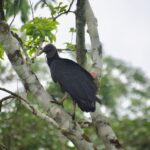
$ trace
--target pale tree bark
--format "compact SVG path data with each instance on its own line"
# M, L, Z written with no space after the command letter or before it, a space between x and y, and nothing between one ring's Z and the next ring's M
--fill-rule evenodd
M68 139L74 143L75 147L79 150L93 150L96 148L95 147L91 141L82 132L82 130L78 123L75 123L72 119L72 118L64 109L57 105L51 102L52 100L51 96L46 92L40 83L38 79L31 69L26 63L21 53L19 44L17 40L13 37L9 29L9 27L4 21L0 21L0 41L3 45L5 52L7 55L11 63L14 70L15 70L23 84L26 91L33 95L37 102L43 109L45 113L49 117L57 123L62 134L68 138Z
M23 102L22 103L26 108L34 113L38 116L46 120L50 125L52 124L60 130L62 134L68 138L68 139L74 143L75 147L79 150L96 150L96 147L94 145L86 135L84 135L80 126L77 122L75 123L72 118L63 108L56 104L52 103L53 99L51 97L42 86L34 73L31 69L29 65L26 64L25 60L22 55L20 50L20 46L18 42L12 35L10 31L9 27L5 22L0 19L0 43L2 43L5 51L14 69L18 75L27 92L33 95L37 102L44 110L44 114L37 110L33 107L29 107L33 105ZM97 30L97 25L94 18L95 18L91 8L87 0L85 0L87 5L81 5L86 8L85 14L86 22L88 26L93 51L92 52L92 56L94 64L94 67L99 77L101 75L102 65L102 47L100 41L99 43L99 38ZM97 104L96 112L91 114L94 123L97 129L98 133L102 138L105 144L107 150L121 150L121 146L118 141L113 131L110 126L107 122L98 108L101 107ZM2 8L0 8L0 12L2 12ZM84 19L82 23L84 24ZM82 32L84 28L80 31ZM83 49L84 51L84 44Z
M86 0L85 14L87 27L88 27L88 31L90 38L91 42L91 46L92 50L91 55L92 57L94 70L97 74L97 78L100 78L102 73L102 45L100 41L97 26L97 21L95 17L92 9L88 0ZM100 108L100 104L98 102L96 105L96 111L93 113L91 113L92 120L95 125L96 128L99 136L101 137L104 143L107 150L123 150L123 149L113 130L107 120L104 116L99 108Z

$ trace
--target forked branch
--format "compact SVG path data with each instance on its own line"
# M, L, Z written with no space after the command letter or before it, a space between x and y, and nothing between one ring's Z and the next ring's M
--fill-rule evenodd
M10 96L7 96L0 100L0 102L2 102L11 98L17 98L15 99L20 100L21 103L31 112L36 116L40 117L41 118L54 126L54 127L59 128L58 124L51 118L49 117L45 114L41 112L36 108L27 100L21 96L11 91L4 88L1 88L0 86L0 90L6 92L10 94Z

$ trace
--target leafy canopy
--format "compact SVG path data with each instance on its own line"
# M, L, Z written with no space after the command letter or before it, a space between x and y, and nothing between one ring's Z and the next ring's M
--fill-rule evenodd
M48 42L53 43L55 40L56 42L56 36L54 32L57 28L58 22L53 20L52 18L42 18L37 17L32 20L28 22L21 27L21 30L22 32L25 31L26 37L26 41L24 42L24 46L27 47L28 50L30 55L31 55L36 52L36 50L40 47L38 46L44 42Z
M103 76L101 80L101 87L99 93L102 99L103 104L106 105L111 113L112 124L123 144L126 149L131 150L149 150L150 144L149 145L150 138L149 140L150 126L149 128L150 109L148 102L150 99L150 81L141 70L130 66L123 61L110 57L104 57L104 65ZM8 99L3 105L0 120L0 149L2 144L9 149L26 149L30 150L39 149L60 149L65 150L73 149L75 148L68 147L67 140L58 133L57 130L52 127L48 127L47 123L40 119L34 116L29 112L15 100L10 102ZM21 33L13 27L11 29L22 36L24 32L25 41L23 39L23 45L30 55L34 54L41 44L43 42L56 42L56 32L59 24L56 18L67 10L68 6L63 3L51 3L45 4L40 1L36 5L35 9L41 5L43 7L47 6L50 10L50 17L46 18L36 17L29 21L28 22L29 12L29 7L28 0L5 0L5 10L7 19L14 15L14 7L16 14L20 13L23 24L21 28ZM14 79L12 70L10 70L0 62L0 80L2 83L10 81L13 82ZM135 117L133 118L129 115L122 116L117 113L118 109L118 101L123 98L129 101L130 105L125 109ZM99 149L104 149L101 141L93 133L93 129L87 128L83 131L90 134L92 140L97 144ZM52 83L49 83L48 91L55 94L56 97L62 97L62 93L60 92L60 88ZM45 71L41 71L43 68L43 61L39 61L35 65L32 65L33 69L45 77ZM65 104L65 109L72 111L72 104L69 97ZM77 116L80 121L86 118L79 109L77 112ZM75 45L66 41L66 46L75 51ZM0 44L0 59L3 59L4 51L2 44ZM70 28L69 32L73 35L76 31L76 29Z

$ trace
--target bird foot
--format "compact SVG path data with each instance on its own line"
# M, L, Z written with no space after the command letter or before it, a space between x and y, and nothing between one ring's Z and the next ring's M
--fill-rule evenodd
M70 112L66 112L72 117L73 127L75 129L77 124L75 114Z
M67 99L68 95L69 94L65 92L65 93L59 102L59 103L64 104L62 103L66 100L64 99Z
M55 103L59 105L63 106L63 104L68 95L66 92L63 97L59 100L57 100L52 94L52 98L55 100L50 102Z
M59 100L53 100L55 101L51 101L51 102L56 104L59 105L63 106L63 103L58 101Z

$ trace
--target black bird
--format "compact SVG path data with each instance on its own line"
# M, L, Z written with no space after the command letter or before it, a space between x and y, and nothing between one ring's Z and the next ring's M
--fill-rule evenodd
M50 69L52 78L54 81L59 83L63 91L65 91L70 94L75 104L77 103L79 107L82 111L89 112L94 112L95 110L95 103L97 99L96 94L97 89L93 78L89 72L88 72L78 64L71 60L67 59L60 58L57 52L57 50L55 46L51 44L49 44L44 47L43 52L47 53L46 54L47 60L48 65Z

